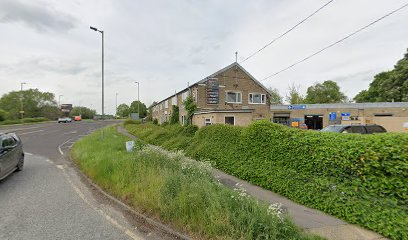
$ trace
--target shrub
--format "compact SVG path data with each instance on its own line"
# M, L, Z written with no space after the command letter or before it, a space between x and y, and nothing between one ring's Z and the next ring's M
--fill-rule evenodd
M133 124L140 124L143 122L140 120L127 119L124 121L124 125Z
M163 131L164 139L155 143L169 149L172 144L181 149L185 150L186 154L200 160L210 160L217 168L262 187L281 194L297 202L339 217L351 223L355 223L376 231L388 237L395 239L404 239L408 238L408 180L408 135L395 133L363 135L355 134L342 134L300 130L264 121L257 121L247 127L236 127L228 125L213 125L199 129L192 137L184 139L167 128L153 128L150 134ZM131 132L139 137L138 131Z
M153 124L158 125L158 119L154 118L156 119L153 119Z
M5 120L9 117L9 113L7 111L0 109L0 121L4 121Z

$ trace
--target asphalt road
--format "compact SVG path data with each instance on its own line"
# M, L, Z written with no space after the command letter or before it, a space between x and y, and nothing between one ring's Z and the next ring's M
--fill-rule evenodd
M76 140L98 128L115 123L111 121L88 122L87 121L68 123L49 123L1 128L0 132L16 132L22 139L26 156L24 170L20 172L16 172L0 182L0 239L101 239L159 239L168 238L156 233L142 224L140 225L122 210L110 204L109 201L98 195L81 176L67 156L69 155L69 149Z

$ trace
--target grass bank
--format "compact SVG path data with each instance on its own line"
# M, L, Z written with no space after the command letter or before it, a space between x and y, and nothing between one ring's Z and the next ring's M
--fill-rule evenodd
M269 206L258 202L247 195L243 189L237 186L235 191L227 188L214 179L210 171L210 165L206 162L198 162L188 159L178 152L168 154L157 152L139 142L136 146L136 150L130 153L125 151L125 141L130 140L116 131L113 127L105 128L105 140L100 139L100 131L95 133L76 142L72 150L72 157L82 171L86 173L92 180L113 195L140 211L198 239L321 239L314 236L306 235L281 213L279 206Z
M372 230L392 239L408 239L408 134L387 133L366 135L327 133L294 129L264 121L258 121L247 127L238 127L223 125L214 125L202 128L194 133L181 126L167 126L163 127L151 124L126 124L127 131L148 142L171 150L178 149L184 150L186 155L198 160L213 162L215 167L237 177L278 193L306 206L317 209Z

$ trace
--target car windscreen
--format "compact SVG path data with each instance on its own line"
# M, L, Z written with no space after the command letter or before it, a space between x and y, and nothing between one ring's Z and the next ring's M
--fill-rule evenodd
M327 126L327 127L322 129L321 132L341 132L341 131L343 128L343 126L339 126L329 125L331 126Z

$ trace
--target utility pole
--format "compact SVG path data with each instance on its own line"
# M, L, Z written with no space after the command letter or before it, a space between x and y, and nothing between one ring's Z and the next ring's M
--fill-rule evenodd
M20 100L21 110L20 108L21 121L23 121L24 116L23 101L23 85L28 83L23 82L19 83L21 84L20 96Z
M118 93L116 93L116 102L115 107L116 105L115 110L116 108L116 114L115 114L117 117L118 113L118 104L117 103Z
M138 87L138 110L139 120L140 118L140 105L139 90L139 82L138 81L134 82L137 83Z
M60 100L63 95L59 95L59 97L58 106L61 107L61 105Z

